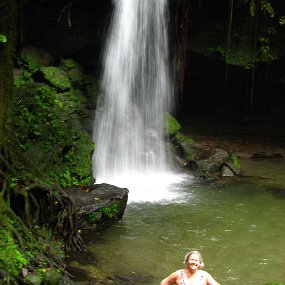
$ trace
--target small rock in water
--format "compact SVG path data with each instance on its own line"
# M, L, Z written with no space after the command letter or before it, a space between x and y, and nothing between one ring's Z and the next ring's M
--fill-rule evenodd
M221 172L222 170L222 176L225 177L231 177L235 176L235 175L231 169L226 165L223 166Z

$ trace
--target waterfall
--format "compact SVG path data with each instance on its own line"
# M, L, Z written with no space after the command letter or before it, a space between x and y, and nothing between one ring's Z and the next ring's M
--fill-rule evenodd
M103 70L101 84L101 91L98 99L93 132L95 147L93 158L93 174L96 179L103 182L109 182L111 178L115 176L119 177L132 176L136 174L147 174L165 172L170 170L170 162L166 149L164 128L166 112L171 110L173 103L173 86L170 75L168 41L168 11L167 0L116 0L113 15L108 34L103 61Z

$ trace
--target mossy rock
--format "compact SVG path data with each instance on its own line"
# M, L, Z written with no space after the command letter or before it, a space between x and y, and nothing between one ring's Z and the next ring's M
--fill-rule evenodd
M61 69L66 72L71 82L76 85L83 85L85 82L84 70L83 68L79 63L72 59L61 59L61 61L59 67Z
M21 51L20 56L22 60L26 63L30 71L35 71L41 67L44 67L51 66L53 62L53 58L49 52L43 49L28 45L30 46L25 46Z
M73 59L70 58L66 59L61 59L60 62L59 66L62 70L67 71L77 68L80 69L82 69L82 66L76 61Z
M167 114L166 121L165 130L167 135L173 135L177 133L181 128L181 126L177 120L175 118L169 114Z
M46 81L52 86L60 90L65 91L70 90L72 87L69 76L68 77L67 73L59 68L51 66L49 67L41 67L40 70L42 73Z
M82 118L86 117L86 111L84 107L86 100L81 91L73 89L66 92L58 92L53 88L46 85L37 85L35 86L22 86L17 89L17 97L14 98L15 102L15 123L18 139L23 149L30 158L38 167L43 172L58 180L63 187L67 187L71 185L88 184L93 183L92 170L92 153L94 148L91 135L84 130L81 122Z
M68 71L67 70L67 75L68 75L70 80L75 86L79 86L80 88L80 86L85 84L83 72L80 68L76 68L72 69Z
M194 142L191 138L184 135L179 132L175 135L175 137L178 143L182 149L184 158L189 161L190 160L194 159L195 156L198 150Z

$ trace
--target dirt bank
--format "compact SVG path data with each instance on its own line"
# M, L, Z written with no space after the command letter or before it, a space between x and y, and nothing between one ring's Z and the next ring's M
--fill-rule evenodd
M266 157L276 157L285 159L285 129L282 125L245 123L198 121L182 120L182 128L181 132L186 135L191 137L196 141L211 148L216 147L224 149L232 152L236 152L240 157L244 159L261 156Z

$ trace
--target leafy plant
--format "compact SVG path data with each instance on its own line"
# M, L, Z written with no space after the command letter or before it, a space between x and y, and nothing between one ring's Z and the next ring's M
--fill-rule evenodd
M90 220L95 222L96 220L97 222L98 216L100 216L100 213L97 211L93 211L95 212L91 212L89 215Z
M220 56L225 57L225 55L226 53L224 48L223 47L218 45L219 46L211 47L207 50L212 53Z
M264 12L262 13L267 14L272 18L275 16L275 12L271 4L268 0L260 0L260 9ZM250 13L252 17L256 15L257 5L257 1L253 0L248 0L244 2L249 4Z
M9 218L1 215L0 213L1 220L0 235L1 236L0 243L0 268L3 268L5 271L10 272L11 275L17 276L20 268L28 264L28 261L23 255L20 251L18 245L14 239L13 234L14 230L13 223Z
M241 166L240 165L240 160L237 154L236 153L232 153L230 159L236 169L240 170Z
M283 16L279 18L279 23L280 25L284 25L285 23L285 16Z
M7 37L5 35L1 34L0 35L0 42L2 43L6 43L7 41Z
M264 13L264 14L268 14L272 19L275 15L275 12L270 2L266 0L262 0L260 1L261 9Z
M102 212L104 216L106 216L111 219L112 218L118 213L119 207L119 202L115 201L112 202L110 207L103 207Z

